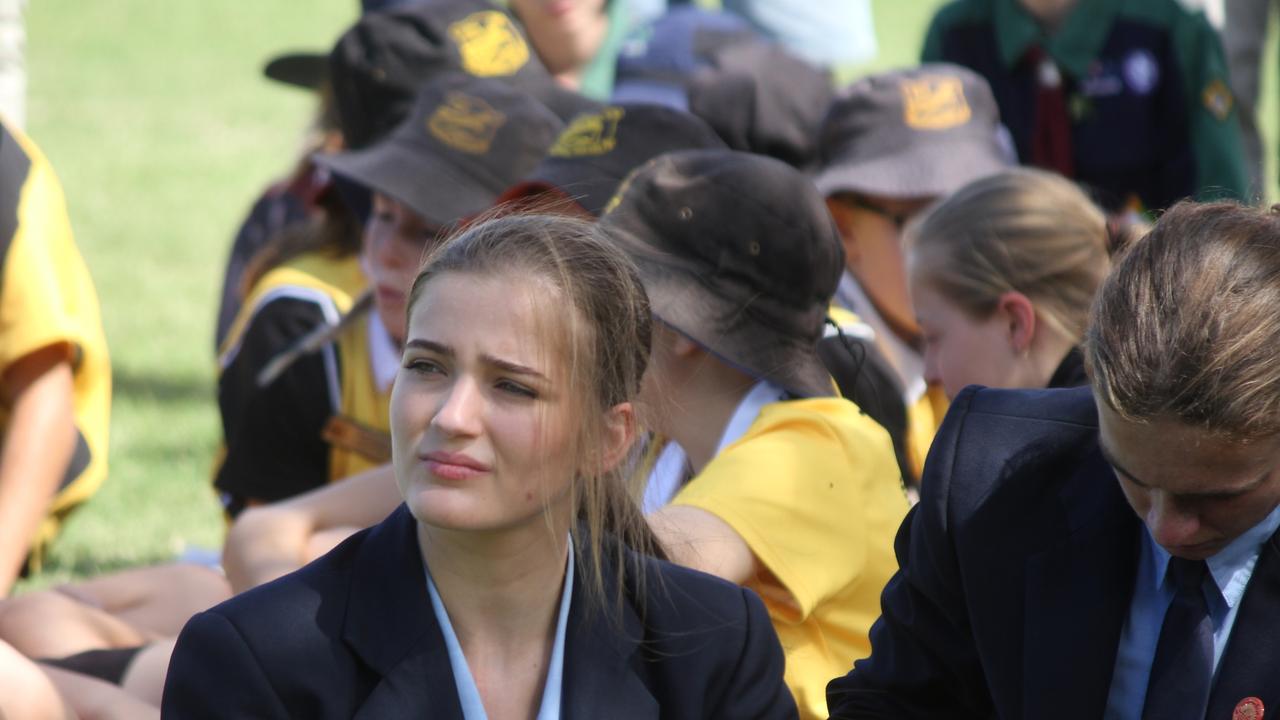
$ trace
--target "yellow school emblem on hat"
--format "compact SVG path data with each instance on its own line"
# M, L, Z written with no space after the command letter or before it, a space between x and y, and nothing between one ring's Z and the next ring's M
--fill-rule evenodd
M566 158L603 155L613 150L616 145L616 136L619 123L626 111L618 107L608 107L601 112L582 115L573 120L566 130L562 132L549 152L549 156Z
M1202 97L1205 106L1214 117L1220 121L1225 120L1230 113L1234 104L1234 99L1229 87L1220 79L1215 79L1203 90Z
M904 105L904 120L907 126L919 130L945 130L967 123L973 114L965 96L961 79L948 76L932 75L903 80L901 86Z
M426 123L428 131L443 143L462 152L473 154L487 153L498 131L506 121L506 116L478 97L455 91L448 93L444 102L431 114Z
M459 48L463 70L477 77L507 76L513 74L526 64L529 58L529 49L523 37L507 15L495 10L474 13L450 25L448 32Z

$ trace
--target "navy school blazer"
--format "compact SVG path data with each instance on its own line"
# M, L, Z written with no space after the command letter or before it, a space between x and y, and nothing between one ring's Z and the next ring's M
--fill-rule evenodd
M167 718L458 718L463 718L442 632L431 607L413 518L403 504L383 522L348 539L325 556L294 573L233 598L193 618L179 635L164 689L162 715ZM717 718L796 718L797 710L783 679L783 654L762 603L752 592L716 578L664 562L633 557L648 575L649 598L643 622L628 592L621 625L607 613L587 610L586 582L575 582L568 619L563 673L562 717L566 719Z
M895 541L900 570L882 592L882 617L871 629L872 655L827 686L831 718L1100 718L1105 708L1121 633L1131 601L1143 525L1124 498L1112 469L1099 452L1096 409L1089 389L1016 391L969 388L958 394L931 448L923 477L921 502L909 513ZM1275 535L1264 544L1219 666L1205 718L1228 720L1240 700L1257 696L1271 713L1280 711L1280 538Z

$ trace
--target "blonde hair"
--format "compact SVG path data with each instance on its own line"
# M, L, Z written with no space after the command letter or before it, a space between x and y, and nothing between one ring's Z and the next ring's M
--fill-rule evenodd
M649 303L637 271L607 232L594 223L563 215L519 214L480 219L440 245L427 259L411 287L407 311L411 313L424 288L433 278L446 273L461 272L547 283L556 290L555 297L543 297L542 315L549 332L540 334L563 338L569 367L569 388L566 394L581 403L574 453L579 462L579 475L570 486L570 502L579 521L571 528L589 586L597 599L621 602L628 582L642 602L645 573L628 566L628 549L645 556L666 557L629 490L626 479L640 449L631 447L631 461L606 469L599 449L604 446L601 419L610 408L635 399L649 358L652 332ZM615 570L615 577L605 577L606 558Z
M1121 417L1134 423L1169 417L1235 441L1245 442L1280 435L1280 364L1275 361L1280 335L1280 205L1264 210L1226 202L1202 204L1184 201L1167 210L1149 233L1126 248L1100 292L1094 307L1084 352L1096 395Z
M1077 344L1082 337L1092 299L1110 267L1106 221L1102 212L1075 184L1053 173L1026 168L1010 170L971 183L950 196L907 228L906 236L913 274L977 320L990 317L1003 293L1018 291L1033 301L1038 317L1056 332Z

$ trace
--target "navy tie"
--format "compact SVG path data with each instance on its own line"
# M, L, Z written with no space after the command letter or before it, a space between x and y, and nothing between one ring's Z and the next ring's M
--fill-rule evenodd
M1213 670L1213 626L1203 588L1208 569L1204 561L1193 561L1174 557L1169 561L1168 576L1175 585L1175 595L1164 619L1153 662L1142 715L1143 720L1168 720L1189 719L1202 720L1206 710Z

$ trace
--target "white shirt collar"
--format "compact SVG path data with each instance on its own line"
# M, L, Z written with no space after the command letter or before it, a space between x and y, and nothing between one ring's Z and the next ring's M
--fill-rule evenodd
M400 350L381 321L376 311L368 313L367 334L370 362L375 383L380 392L385 392L391 387L399 368L401 357Z
M668 504L680 490L688 474L688 459L682 448L675 441L668 441L659 455L647 479L641 507L645 513L653 512ZM762 379L743 396L723 431L716 450L717 456L727 447L741 438L749 429L765 406L783 399L786 395L784 388Z
M556 628L550 660L536 720L556 720L561 717L564 654L568 620L575 575L575 567L573 543L570 537L568 544L565 576L558 610ZM432 608L443 634L463 713L464 720L487 720L487 713L446 609L432 580L429 568L424 563L429 594Z

